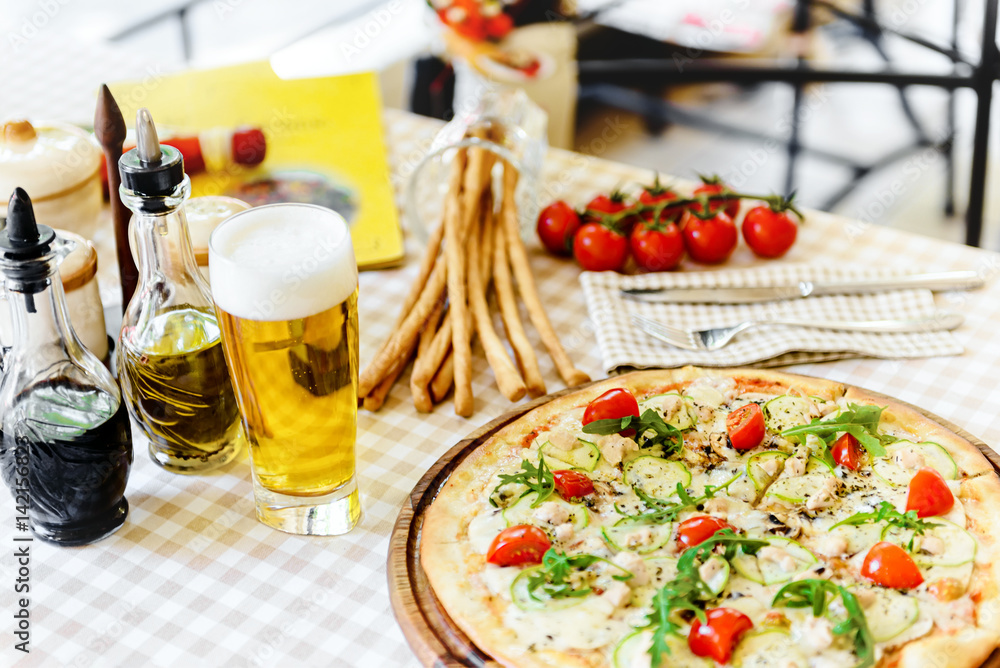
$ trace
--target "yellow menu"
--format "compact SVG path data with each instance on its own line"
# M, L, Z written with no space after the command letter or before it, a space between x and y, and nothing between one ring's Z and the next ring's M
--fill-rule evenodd
M165 77L115 85L111 87L128 125L133 125L136 109L148 106L162 137L198 136L210 170L191 175L193 196L226 194L257 204L284 201L308 202L326 206L341 213L349 222L358 265L367 269L395 264L403 258L403 244L386 157L381 125L381 103L375 74L363 73L335 77L289 80L277 78L267 61L204 71L191 71ZM247 126L261 129L266 143L266 155L260 165L249 167L208 157L228 154L233 130Z

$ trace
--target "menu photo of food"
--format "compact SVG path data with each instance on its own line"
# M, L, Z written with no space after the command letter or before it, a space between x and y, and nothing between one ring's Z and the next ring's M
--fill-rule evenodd
M150 81L115 84L112 88L127 120L141 107L149 107L162 129L162 143L176 146L185 157L185 171L191 176L192 196L221 195L233 196L253 206L283 202L309 203L327 207L341 214L349 223L358 264L362 269L389 266L403 259L403 241L393 197L381 127L381 105L376 78L371 72L335 77L281 80L266 61L217 69L187 72Z

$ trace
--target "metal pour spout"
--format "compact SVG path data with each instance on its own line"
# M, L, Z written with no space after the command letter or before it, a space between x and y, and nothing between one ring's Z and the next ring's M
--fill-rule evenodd
M118 161L121 182L122 194L142 198L153 199L171 196L177 188L185 182L183 157L175 147L159 145L158 135L151 114L147 108L140 108L136 115L136 147L122 155ZM148 201L141 204L148 211L165 204L161 201Z
M136 117L137 152L140 162L146 165L155 165L160 163L162 159L162 154L156 129L149 111L146 107L138 109Z

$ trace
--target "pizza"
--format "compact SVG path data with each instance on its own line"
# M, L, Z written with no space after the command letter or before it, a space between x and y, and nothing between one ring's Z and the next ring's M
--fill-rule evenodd
M904 404L825 380L756 369L687 369L626 374L553 399L507 425L468 455L457 467L426 512L419 550L433 592L451 618L477 646L505 666L650 668L726 665L741 668L848 668L852 666L979 667L1000 643L1000 549L995 514L1000 507L1000 480L975 445Z

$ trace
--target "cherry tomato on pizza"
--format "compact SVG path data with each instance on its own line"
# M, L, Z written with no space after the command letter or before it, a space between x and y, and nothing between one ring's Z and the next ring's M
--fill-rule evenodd
M686 250L695 261L707 264L716 264L721 263L728 259L736 247L738 240L738 231L731 217L723 211L719 211L707 219L702 219L690 211L686 211L681 219L681 224Z
M551 542L543 531L535 526L523 524L509 527L501 531L493 540L487 553L487 561L498 566L507 566L530 565L541 563L543 555L551 546Z
M909 589L919 586L924 580L917 566L907 552L901 547L890 542L882 541L871 547L864 560L861 570L861 575L872 582L883 587L897 589Z
M673 222L655 224L647 222L641 222L634 227L630 236L630 245L633 256L639 266L648 271L662 271L676 269L680 264L685 252L682 235L679 227Z
M831 455L836 463L847 468L855 471L859 469L862 461L862 448L856 437L849 433L843 433L837 440L831 449Z
M580 266L588 271L621 271L628 259L628 252L629 246L627 237L599 223L587 223L582 226L576 234L573 241L573 254Z
M711 658L720 664L728 663L734 648L743 634L753 628L753 623L747 615L730 608L706 609L706 623L702 623L699 619L695 618L688 635L688 644L691 651L698 656Z
M586 425L597 420L623 418L628 416L639 417L638 403L633 394L626 389L620 388L614 388L602 394L589 403L584 412L582 424Z
M946 514L954 505L954 497L946 482L937 470L926 467L919 470L910 481L908 491L906 511L915 510L919 518L937 516Z
M572 252L574 238L581 225L580 219L576 211L564 201L558 200L544 208L539 215L536 227L538 235L544 246L551 252L558 255L569 256Z
M578 499L593 493L595 490L593 482L588 476L578 471L570 470L557 470L552 472L556 491L566 500Z
M729 413L726 419L727 431L731 445L737 450L750 450L760 445L765 435L765 424L764 417L759 405L755 403L749 403Z
M685 548L693 547L705 541L719 531L733 528L720 518L708 515L689 518L678 525L678 542Z
M702 194L711 195L726 193L732 191L717 177L702 177L703 184L694 190L694 196ZM720 210L725 211L731 219L735 219L738 214L740 206L740 199L732 199L730 200L722 200L710 201L708 208L709 212L714 213ZM693 204L690 208L695 211L701 212L702 208L700 204Z
M767 258L777 258L782 256L789 250L796 240L798 225L794 222L786 211L774 211L769 206L763 205L750 209L746 214L742 223L742 233L745 240L753 252L759 256Z

